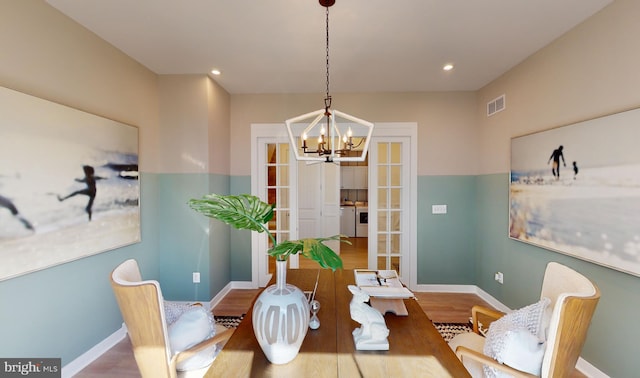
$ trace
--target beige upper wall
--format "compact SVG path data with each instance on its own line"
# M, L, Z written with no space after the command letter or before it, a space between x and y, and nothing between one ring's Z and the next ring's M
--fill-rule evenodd
M509 142L511 137L640 106L640 74L640 51L635 37L640 35L640 23L635 19L640 12L640 2L632 0L618 0L478 92L335 94L332 107L374 122L417 122L419 126L419 175L459 175L509 172ZM138 127L140 131L140 169L148 172L183 171L184 167L175 167L173 162L160 159L167 147L167 135L160 136L158 76L56 10L39 0L1 0L0 5L0 48L3 52L0 67L0 85ZM250 161L248 151L251 123L274 123L322 107L323 95L229 95L215 83L205 81L203 95L209 133L189 146L190 152L204 155L203 160L212 173L250 175ZM507 109L489 119L485 114L486 102L503 93L507 94ZM229 140L234 149L224 144Z
M139 131L141 171L157 171L158 129L157 76L153 73L78 24L40 0L0 0L0 49L1 53L0 74L0 85L28 94L138 127Z
M478 92L477 121L482 130L479 155L481 161L479 174L509 172L510 138L577 122L633 108L640 106L640 51L638 47L640 0L617 0L601 11L546 47L536 53L507 73ZM505 110L491 117L486 118L486 103L504 92L507 98Z
M229 135L230 97L226 91L206 75L159 75L160 146L159 167L162 173L213 173L229 175Z
M230 94L214 81L208 78L207 82L208 86L208 112L209 134L208 142L209 148L209 172L219 174L229 175L230 169Z
M162 173L207 173L209 168L209 156L207 143L208 137L208 78L204 75L160 75L159 80L159 100L160 138L161 152L159 156L159 168Z
M424 92L420 93L388 93L332 94L333 101L332 108L372 122L417 122L419 143L418 168L418 175L464 175L475 174L477 170L478 138L479 134L475 125L476 95L471 92ZM231 102L231 151L231 167L230 171L232 175L250 175L251 163L247 148L250 144L250 125L254 123L283 123L287 118L324 108L323 95L317 94L289 94L285 95L231 95Z

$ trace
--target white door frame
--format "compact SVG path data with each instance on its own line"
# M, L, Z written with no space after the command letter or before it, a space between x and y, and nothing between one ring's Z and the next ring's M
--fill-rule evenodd
M261 168L261 162L264 157L259 152L265 143L289 143L289 140L285 124L251 124L251 195L260 196L261 183L266 182L264 175L267 173ZM268 248L267 243L267 239L263 233L252 232L251 246L252 284L253 287L263 287L268 283L272 276L268 272L268 259L260 253L266 253ZM297 189L297 184L298 166L292 151L290 151L289 162L289 188L290 223L289 237L292 239L298 239L298 204ZM294 255L289 258L289 262L292 267L298 267L298 256Z
M409 138L409 167L403 166L408 174L408 187L404 188L408 196L408 207L403 205L402 212L406 214L408 223L404 225L402 231L409 233L403 235L403 246L408 249L407 254L403 254L405 259L408 258L409 267L402 276L403 282L411 289L417 288L417 167L418 163L417 156L417 123L375 123L372 143L390 141L394 141L393 138ZM377 185L373 180L378 176L371 171L377 166L370 155L369 162L369 181L368 186L370 191L368 207L369 215L369 252L377 250L377 215L378 205L376 189ZM373 268L370 263L375 262L375 257L369 256L369 268Z
M410 264L409 277L403 277L410 289L415 289L417 285L417 177L418 153L417 148L418 144L417 123L413 122L403 122L393 123L376 123L372 137L380 138L389 137L410 137L410 175L409 194L410 202L409 209L402 209L409 212L408 239L408 253ZM271 143L280 143L288 141L288 136L284 122L276 124L251 124L251 193L255 195L259 189L259 181L264 173L260 174L258 147L259 139L268 138ZM266 251L266 243L259 233L252 232L252 287L263 286L269 281L271 275L266 273L266 259L260 258L259 251ZM298 238L298 216L297 209L298 205L297 190L297 177L298 173L297 162L293 156L289 162L297 164L290 164L290 204L291 208L290 219L290 236L293 240ZM377 212L377 203L369 203L369 211L373 213ZM371 223L369 223L369 235L375 234ZM289 262L297 267L297 260ZM369 164L370 171L373 164ZM373 187L370 181L369 187ZM260 242L264 244L261 248Z

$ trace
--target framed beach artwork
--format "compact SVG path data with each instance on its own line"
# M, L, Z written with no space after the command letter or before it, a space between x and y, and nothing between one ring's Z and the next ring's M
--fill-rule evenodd
M0 87L0 281L140 241L140 187L138 175L138 128L64 106L5 88Z
M549 130L511 139L510 207L509 236L514 239L592 262L640 277L640 108Z

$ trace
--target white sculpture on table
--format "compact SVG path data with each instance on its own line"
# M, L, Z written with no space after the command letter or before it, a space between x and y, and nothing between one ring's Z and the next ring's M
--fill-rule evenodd
M354 285L349 285L348 288L353 295L350 305L350 313L352 319L361 324L361 327L356 329L352 332L355 345L357 350L389 350L389 344L387 339L389 332L382 314L377 310L365 303L369 300L369 295L358 287Z

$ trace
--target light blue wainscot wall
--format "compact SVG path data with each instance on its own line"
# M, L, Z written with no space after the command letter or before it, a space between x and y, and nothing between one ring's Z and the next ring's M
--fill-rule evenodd
M252 281L251 263L251 231L231 229L230 237L231 245L231 254L230 258L231 268L231 280L236 281ZM236 195L240 194L251 193L251 176L232 176L230 182L230 194Z
M475 279L475 192L475 176L427 176L418 178L418 284L475 284ZM251 234L245 230L231 230L231 259L232 281L251 281ZM249 176L232 176L230 194L250 193L251 187ZM444 215L432 215L431 204L448 204L448 213Z
M475 284L476 276L475 236L476 210L475 192L476 180L475 176L419 176L418 181L418 211L417 228L418 232L417 247L417 284ZM432 214L432 205L447 205L447 214Z
M134 244L0 282L0 356L7 358L43 357L61 358L64 366L121 328L122 319L109 282L109 274L121 262L129 258L136 258L141 266L143 275L152 278L157 277L158 270L157 259L157 209L155 205L157 198L157 185L155 175L141 174L141 230L142 242Z
M569 266L590 278L601 289L601 298L593 318L582 354L584 359L611 377L636 377L640 368L637 356L637 342L640 338L640 327L637 326L638 310L640 303L640 278L566 255L510 239L508 235L508 174L478 175L477 184L478 222L477 252L478 258L477 285L503 303L513 309L538 301L544 270L548 262L555 261ZM504 272L504 284L500 285L493 280L493 276L496 271Z
M208 174L160 174L159 179L159 233L159 265L160 281L164 297L169 300L184 301L210 301L230 280L230 263L229 246L230 242L229 227L216 220L211 219L191 209L188 205L188 201L193 198L200 198L208 193L229 194L229 176ZM200 272L200 283L192 283L193 272Z

